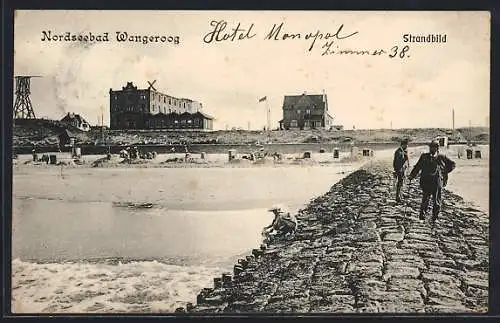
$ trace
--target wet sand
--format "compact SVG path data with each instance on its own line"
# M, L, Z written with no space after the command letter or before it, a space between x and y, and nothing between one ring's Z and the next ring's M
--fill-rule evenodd
M20 258L13 262L13 309L21 312L144 312L168 312L187 302L193 302L199 290L211 282L213 277L231 269L235 257L259 244L261 228L273 219L266 209L272 204L281 203L296 211L314 197L325 193L332 184L356 169L359 165L346 165L342 167L310 167L294 166L279 168L195 168L187 169L149 168L145 169L117 168L64 168L62 175L59 167L39 167L25 166L14 175L14 206L23 207L14 213L14 258ZM126 208L117 213L107 214L113 202L147 202L156 204L152 209L132 214ZM184 264L179 259L183 253L193 256L201 252L198 258L210 260L206 262L190 259ZM117 256L128 260L125 265L109 264L108 260ZM170 254L173 260L163 259ZM179 242L167 242L171 238ZM176 217L178 224L172 222Z

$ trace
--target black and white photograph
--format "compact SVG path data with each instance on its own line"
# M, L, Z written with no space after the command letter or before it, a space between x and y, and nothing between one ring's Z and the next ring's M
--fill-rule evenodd
M14 16L14 73L12 109L12 165L11 310L13 314L142 314L147 315L292 314L467 314L488 312L489 265L490 119L490 11L367 11L53 10L16 10Z

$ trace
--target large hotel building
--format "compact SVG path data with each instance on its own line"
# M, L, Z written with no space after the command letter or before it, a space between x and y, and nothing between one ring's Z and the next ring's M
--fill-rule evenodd
M202 112L203 107L201 103L187 98L178 98L161 93L157 91L151 86L146 89L139 89L131 82L127 82L127 85L116 91L110 88L110 129L173 129L212 130L214 118Z

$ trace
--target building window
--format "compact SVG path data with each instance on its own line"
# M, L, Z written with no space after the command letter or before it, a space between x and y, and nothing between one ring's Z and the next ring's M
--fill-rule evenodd
M321 127L321 121L316 121L315 124L316 129L317 128Z
M293 127L297 127L297 120L291 120L291 125L289 126Z
M174 100L174 105L177 106L177 102L178 101Z
M180 122L177 120L175 120L174 123L177 124Z
M169 107L169 113L173 112L172 111Z
M304 124L305 129L306 128L310 128L310 121L306 120Z
M308 116L311 112L311 110L310 109L306 109L306 113Z
M170 97L168 101L169 105L173 104L171 103L171 99Z
M300 114L301 112L301 110L299 109L297 109L297 114Z
M192 122L192 120L190 119L187 121L190 125Z

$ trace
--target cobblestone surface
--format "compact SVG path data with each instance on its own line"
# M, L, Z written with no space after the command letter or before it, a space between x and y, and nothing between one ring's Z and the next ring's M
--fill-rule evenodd
M314 200L298 214L299 226L297 234L290 240L267 241L235 266L233 274L226 274L216 280L214 288L206 288L198 296L196 306L188 306L187 312L260 312L361 313L447 313L486 312L488 304L488 251L489 238L487 214L467 206L461 197L445 190L443 194L443 211L435 224L418 220L418 210L421 196L417 181L404 189L406 205L396 205L389 165L382 162L374 162L352 174L333 186L328 193Z

